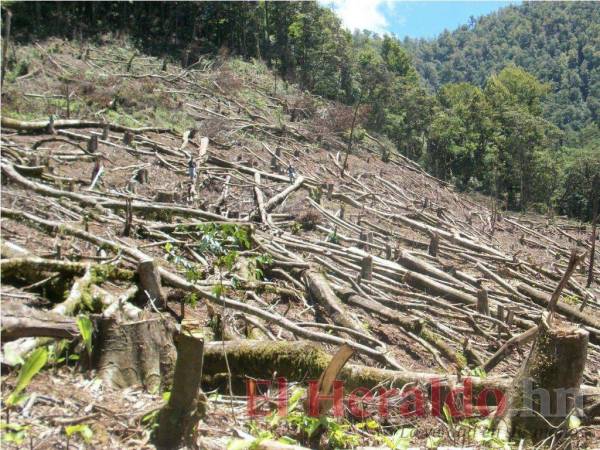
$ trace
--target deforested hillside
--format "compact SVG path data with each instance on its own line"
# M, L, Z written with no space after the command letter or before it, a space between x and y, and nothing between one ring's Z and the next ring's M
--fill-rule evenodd
M15 47L15 61L27 61L27 67L7 75L2 91L1 171L2 370L3 442L6 447L59 448L223 448L298 449L304 448L521 447L552 445L592 447L600 440L600 302L599 263L592 226L555 215L518 214L503 210L495 199L462 193L395 151L386 137L352 126L364 111L313 95L278 77L261 61L206 55L182 63L141 53L126 42L53 40ZM569 389L582 403L567 399L552 413L532 403L533 415L514 414L525 376L542 390ZM335 402L314 402L316 395L337 397Z

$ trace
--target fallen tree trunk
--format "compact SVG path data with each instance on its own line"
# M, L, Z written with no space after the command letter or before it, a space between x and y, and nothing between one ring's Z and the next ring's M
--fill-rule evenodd
M68 317L49 311L44 311L26 306L22 304L14 302L3 302L2 306L1 327L1 338L3 342L6 342L25 337L46 337L64 339L71 339L79 335L78 327L74 318Z
M265 214L269 212L281 203L293 192L301 187L305 180L303 176L299 176L294 183L279 193L272 197L266 202L264 204L264 208ZM262 215L261 209L253 211L250 215L250 220L253 220Z
M538 328L538 333L529 356L514 379L506 395L504 408L499 409L493 423L500 434L508 438L515 433L522 435L530 435L537 440L555 432L560 428L568 428L565 419L574 413L573 408L584 406L576 402L582 380L587 354L589 332L578 327L551 319L551 313L545 312Z
M351 317L344 307L342 303L335 293L324 273L315 268L311 268L303 272L303 277L311 297L327 311L334 324L353 329L357 331L366 332L359 322Z
M51 312L63 316L67 316L72 314L80 304L92 281L92 274L88 267L83 277L76 279L72 286L67 299L53 308ZM6 344L3 348L2 357L2 362L8 365L13 366L17 364L32 350L45 342L42 338L29 337L27 338L19 339Z
M54 129L73 128L103 128L107 126L113 131L122 132L128 131L133 133L154 132L160 133L173 131L168 128L151 127L131 128L116 124L94 121L70 119L72 120L63 119L53 120ZM11 129L22 131L37 132L46 132L49 124L49 120L29 121L23 121L3 116L1 117L1 127Z
M255 307L247 303L231 299L223 296L219 297L187 281L182 277L161 267L159 271L163 283L193 293L215 305L221 306L255 316L271 323L275 323L298 336L306 339L338 345L348 344L357 352L377 360L385 360L385 355L379 351L364 345L325 333L312 332L297 325L292 321L280 315L261 308ZM111 250L115 252L122 252L139 261L147 259L148 255L138 249L111 241L94 235L81 229L62 223L42 218L32 214L7 208L0 208L0 215L16 220L26 221L28 225L37 227L54 234L58 232L76 237Z
M149 258L139 262L137 270L141 289L146 295L149 301L152 303L156 302L156 306L160 308L164 308L166 304L165 296L162 290L161 282L157 264L155 260L151 258Z
M593 342L600 341L600 320L589 314L579 311L579 309L564 303L556 303L556 311L572 320L593 328L595 330L591 330L591 338ZM521 283L516 287L520 292L526 295L530 298L537 304L543 307L548 307L550 304L551 296L542 291L540 291L525 284Z
M288 382L318 379L328 366L332 357L317 344L306 341L280 341L276 342L264 341L240 340L234 341L204 343L203 381L208 389L226 385L228 375L227 364L223 355L225 350L233 378L234 386L243 394L247 378L272 380L275 375L286 378ZM354 364L346 364L339 374L339 379L344 381L344 389L348 392L358 387L371 388L383 386L400 388L405 385L410 384L422 386L424 390L430 389L432 383L437 383L443 390L456 385L465 377L429 372L399 371ZM498 389L502 392L507 392L513 381L506 377L488 376L484 378L469 376L474 392L478 393L484 389ZM600 388L583 385L580 390L584 404L593 404L600 394Z
M392 309L377 302L356 294L354 291L348 288L339 289L338 293L342 301L354 306L361 308L369 312L383 317L392 323L399 325L406 330L418 334L421 332L423 325L423 321L419 319L414 319L402 316Z
M124 281L132 281L135 275L133 271L123 269L110 265L101 264L91 265L88 263L60 260L50 259L33 256L27 256L25 257L18 257L0 260L0 270L4 279L10 279L16 277L26 280L30 282L35 282L45 278L49 272L57 272L64 276L82 276L89 267L93 275L98 275L103 278Z

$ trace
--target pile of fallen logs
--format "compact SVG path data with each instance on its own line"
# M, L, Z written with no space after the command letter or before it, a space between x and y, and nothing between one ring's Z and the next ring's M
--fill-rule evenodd
M75 315L87 310L96 328L92 366L106 383L119 388L139 384L152 391L173 383L172 396L160 416L157 443L168 448L189 437L203 407L197 394L201 381L207 386L236 392L247 378L271 378L275 373L295 381L323 374L336 348L347 345L355 355L339 374L352 386L427 384L440 375L451 386L478 369L490 374L485 378L474 377L474 388L501 388L514 403L521 379L533 376L540 387L582 390L586 407L599 400L600 336L599 266L595 266L589 229L575 229L566 221L533 222L512 214L501 214L458 194L399 155L381 162L376 141L348 159L349 170L342 170L343 153L313 149L308 127L295 123L281 130L259 111L245 111L219 90L213 96L230 109L226 116L191 102L188 107L197 114L220 115L269 140L253 148L201 136L192 129L182 135L160 128L131 128L105 122L54 119L26 122L2 116L2 242L0 267L3 280L2 363L11 367L24 359L31 350L54 339L78 339ZM510 413L497 419L507 433L529 426ZM569 414L582 414L569 410L549 428L557 429ZM191 84L192 70L176 81ZM221 243L215 230L231 230ZM208 321L221 324L210 331ZM549 431L542 421L534 424Z

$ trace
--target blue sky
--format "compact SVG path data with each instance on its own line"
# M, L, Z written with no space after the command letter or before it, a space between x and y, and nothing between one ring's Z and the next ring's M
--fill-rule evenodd
M446 29L452 30L468 22L470 16L478 17L490 13L510 4L510 1L405 1L383 0L321 0L320 3L334 9L346 27L353 31L355 28L366 29L380 33L394 33L400 40L406 36L414 38L433 38Z

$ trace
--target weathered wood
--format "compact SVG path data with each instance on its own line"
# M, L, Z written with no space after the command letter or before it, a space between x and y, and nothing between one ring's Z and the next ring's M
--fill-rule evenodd
M488 293L486 289L482 288L478 290L477 295L477 308L478 312L487 316L491 315L490 314L489 306Z
M509 437L515 433L522 435L531 435L536 440L555 432L558 426L566 427L565 418L572 413L582 380L586 359L589 333L585 330L567 323L559 323L551 319L551 313L545 312L542 317L536 338L529 356L515 378L506 396L506 406L494 416L494 425L504 436ZM534 395L534 389L543 389L544 393Z
M141 385L150 392L157 392L163 381L171 379L176 356L176 352L173 340L173 328L166 320L159 317L154 317L147 320L123 323L119 323L115 318L101 318L98 323L99 332L94 349L98 372L101 379L110 386L121 389L131 386Z
M132 144L133 140L133 134L128 130L127 129L124 133L123 138L123 143L125 146L129 146Z
M343 288L338 290L339 298L345 303L361 308L370 313L383 317L388 321L401 326L405 330L418 334L420 333L423 327L423 320L407 317L402 315L390 308L377 302L363 296L359 295L351 289L347 288Z
M342 302L335 293L324 273L315 268L311 268L303 272L303 277L309 293L314 300L326 309L330 317L335 324L355 330L364 331L360 323L352 317L344 307Z
M580 311L576 308L564 303L556 303L556 311L564 315L572 321L578 322L593 328L596 330L600 330L600 320L593 316ZM531 287L522 283L517 286L518 290L529 297L538 305L547 308L550 303L550 295L544 292ZM600 335L593 331L591 338L593 342L598 339L600 339Z
M361 278L364 280L372 280L373 270L373 259L371 255L367 255L362 258L361 263Z
M70 317L66 317L51 311L45 311L26 306L20 303L3 301L2 307L1 324L1 340L5 342L25 337L47 337L63 339L71 339L79 335L78 327L74 318Z
M108 124L103 122L72 119L64 119L60 120L53 120L52 125L53 129L75 128L102 128L107 125L111 130L121 132L126 131L138 133L147 132L162 132L171 131L167 128L149 127L135 128L131 128L112 123ZM23 121L3 116L1 118L1 127L4 128L35 132L40 132L47 131L51 121Z
M260 173L254 173L254 192L258 210L259 210L261 221L264 225L269 223L267 214L264 203L264 198L261 188L260 190L261 181L261 177Z
M201 394L200 388L203 366L203 340L183 333L177 337L177 357L171 392L167 405L160 411L156 436L156 448L161 449L173 449L180 448L182 444L191 445L198 421L206 415L206 399Z
M486 373L490 371L495 367L508 355L516 348L519 346L525 345L534 339L538 330L538 326L534 326L528 330L510 339L491 357L488 360L482 367Z
M87 145L87 149L88 153L96 153L98 149L98 135L96 134L92 134L89 140Z
M158 265L154 259L147 259L139 262L137 270L141 289L147 295L148 299L154 303L156 307L164 308L166 302L166 298L162 290L161 279L158 269Z
M439 249L439 245L440 237L438 233L434 232L433 231L428 249L428 254L434 257L437 257Z

